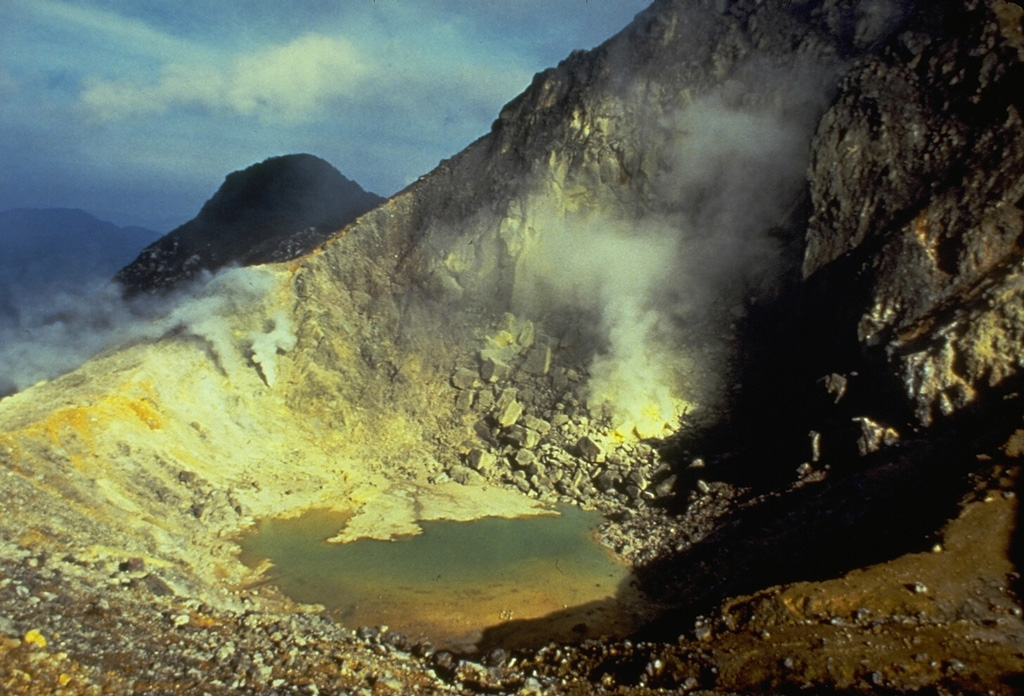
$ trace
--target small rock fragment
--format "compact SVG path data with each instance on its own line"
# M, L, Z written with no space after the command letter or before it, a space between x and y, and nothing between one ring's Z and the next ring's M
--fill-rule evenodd
M857 441L858 450L861 456L876 452L884 446L891 446L899 442L899 434L895 429L880 424L866 417L854 417L852 421L860 426L861 433Z
M662 498L671 495L675 487L678 477L674 474L659 483L655 486L654 492L657 497Z
M811 456L811 462L817 463L821 457L821 433L812 429L808 434Z
M848 378L844 375L836 373L832 373L824 377L817 381L823 385L827 393L834 397L834 403L838 404L845 395L848 384Z

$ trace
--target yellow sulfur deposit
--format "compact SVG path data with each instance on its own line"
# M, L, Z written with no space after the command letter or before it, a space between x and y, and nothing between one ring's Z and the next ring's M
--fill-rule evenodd
M37 629L33 629L26 632L23 639L25 643L37 645L41 648L45 648L47 644L46 638Z

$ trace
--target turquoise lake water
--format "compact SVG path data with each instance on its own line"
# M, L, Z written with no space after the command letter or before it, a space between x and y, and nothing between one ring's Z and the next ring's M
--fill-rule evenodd
M637 622L630 610L629 570L594 538L594 531L603 519L595 513L564 506L555 514L512 519L489 517L468 522L430 521L422 523L423 533L393 541L363 540L336 545L325 541L345 526L345 514L314 510L292 519L266 519L240 541L243 562L254 565L267 558L273 563L267 578L291 598L304 603L322 604L348 627L387 625L414 638L429 638L437 645L468 650L484 641L512 647L538 646L553 639L569 639L595 635L625 635Z

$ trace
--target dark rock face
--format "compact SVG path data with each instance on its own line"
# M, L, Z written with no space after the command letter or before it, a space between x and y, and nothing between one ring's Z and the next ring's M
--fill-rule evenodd
M858 63L842 81L838 98L819 124L810 167L813 214L808 228L803 270L807 285L809 330L820 338L810 360L821 375L855 373L851 393L860 388L863 413L909 427L927 426L960 413L998 406L998 410L1020 410L1013 396L1024 364L1024 273L1020 272L1024 249L1024 122L1024 37L1021 33L1021 7L1007 2L949 4L940 11L923 13L879 53Z
M176 229L145 249L132 263L121 269L115 279L131 292L165 289L204 270L212 271L230 264L251 265L288 260L309 252L334 233L384 200L343 176L326 161L307 153L272 158L228 175L220 189L204 206L196 218Z

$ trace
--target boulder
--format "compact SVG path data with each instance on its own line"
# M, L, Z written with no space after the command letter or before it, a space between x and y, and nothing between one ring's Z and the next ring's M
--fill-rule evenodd
M477 373L467 368L459 367L452 376L451 381L452 385L458 389L471 389L479 385Z
M520 447L530 449L536 447L540 440L540 435L537 431L518 425L514 425L507 431L507 436L512 442Z
M506 364L492 357L488 357L482 361L480 369L480 376L485 382L492 383L505 380L510 374L510 367Z
M492 471L496 463L496 458L491 452L477 448L473 448L466 456L466 464L473 469L483 474L487 474L488 472Z
M591 462L599 462L602 458L602 448L593 440L588 436L584 436L579 438L576 444L576 450L579 456L586 461Z
M495 415L496 420L500 427L507 428L513 425L519 420L523 413L525 407L518 401L513 399L507 403L504 407L497 411Z
M550 346L544 345L535 345L527 355L527 357L523 364L522 369L527 373L540 376L547 375L551 368L552 352Z

